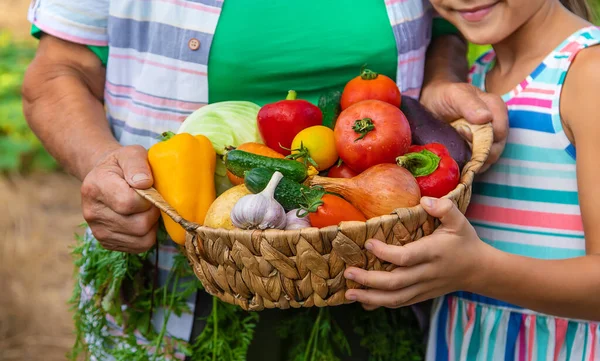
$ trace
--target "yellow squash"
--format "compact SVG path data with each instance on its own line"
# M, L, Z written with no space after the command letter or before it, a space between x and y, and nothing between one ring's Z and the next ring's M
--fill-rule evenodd
M162 134L165 139L151 147L148 152L148 158L154 178L154 186L166 201L170 205L186 220L202 225L205 219L206 213L216 197L214 178L216 161L216 154L211 142L207 137L201 135L193 136L188 133L175 134L171 133ZM183 245L185 241L185 230L163 212L162 216L167 232L174 242Z

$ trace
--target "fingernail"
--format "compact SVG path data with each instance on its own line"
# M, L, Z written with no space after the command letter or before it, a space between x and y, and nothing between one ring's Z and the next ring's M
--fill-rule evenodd
M373 246L372 242L368 241L370 242L366 242L365 245L365 249L370 250L374 249L373 248Z
M422 196L421 201L426 207L433 207L434 205L435 200L433 198L427 197L423 197Z
M346 278L350 280L354 280L355 279L355 275L352 273L350 272L346 274Z
M149 178L149 176L147 174L143 173L140 173L136 174L131 178L132 182L136 183L148 180Z
M345 297L349 300L353 300L352 301L356 300L356 295L352 294L350 294Z

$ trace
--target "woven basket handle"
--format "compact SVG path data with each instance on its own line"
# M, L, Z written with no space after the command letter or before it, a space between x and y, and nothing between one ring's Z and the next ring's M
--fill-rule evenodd
M464 119L458 119L450 124L456 129L463 127L465 127L469 129L472 135L472 140L471 144L472 152L472 157L471 161L467 163L462 171L462 175L470 172L474 175L482 168L489 155L490 150L493 143L493 129L491 123L481 124L472 124Z
M490 123L481 125L472 124L463 119L459 119L451 123L456 128L465 126L472 132L472 141L473 157L472 161L467 164L463 170L463 175L467 172L472 172L472 175L476 174L483 165L487 158L491 146L493 142L493 131ZM176 210L170 206L158 192L153 187L144 190L134 189L136 192L149 201L188 231L192 232L196 230L200 225L186 220L178 214Z
M175 209L168 204L155 188L152 187L144 190L134 189L137 193L149 201L158 208L165 213L172 219L181 226L188 231L193 232L200 226L192 222L188 221L181 217Z

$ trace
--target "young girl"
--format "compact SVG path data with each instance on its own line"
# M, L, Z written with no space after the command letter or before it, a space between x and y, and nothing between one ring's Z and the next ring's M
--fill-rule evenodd
M479 44L493 44L493 50L481 57L471 71L471 82L485 91L501 95L509 110L509 136L500 160L479 178L473 186L473 197L466 218L447 200L423 198L422 204L431 215L441 218L442 226L431 235L402 247L390 246L374 240L367 242L372 253L401 267L389 273L349 268L345 276L367 286L369 290L349 290L345 297L364 303L368 309L378 306L399 307L440 296L434 303L427 360L600 360L600 304L600 111L600 45L600 30L585 20L591 14L584 0L559 1L555 0L431 0L438 13L456 25L469 41Z

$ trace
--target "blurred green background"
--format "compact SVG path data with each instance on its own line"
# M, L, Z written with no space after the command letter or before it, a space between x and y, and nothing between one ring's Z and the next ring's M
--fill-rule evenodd
M22 112L20 89L26 67L34 55L35 49L35 41L15 40L10 31L0 28L0 173L11 172L47 171L57 169L56 163L44 150L37 138L31 133L24 119ZM481 46L471 45L468 56L470 63L487 50L488 46ZM592 0L593 5L596 9L596 13L600 15L600 0Z

